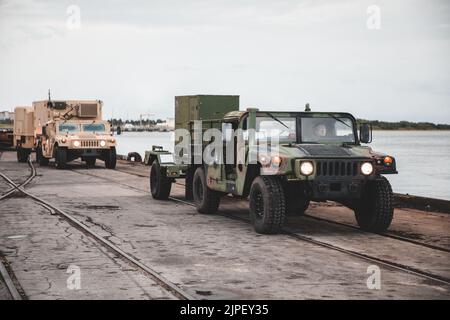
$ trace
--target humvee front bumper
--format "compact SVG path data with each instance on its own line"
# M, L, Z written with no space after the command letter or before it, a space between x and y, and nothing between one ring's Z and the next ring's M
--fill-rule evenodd
M101 155L106 151L110 149L109 148L97 149L82 148L78 149L68 149L69 152L73 155L74 155L82 157L97 157Z
M319 200L346 199L353 199L360 198L364 187L368 180L337 179L314 179L316 180L306 182L307 186L307 190L310 194L311 198Z

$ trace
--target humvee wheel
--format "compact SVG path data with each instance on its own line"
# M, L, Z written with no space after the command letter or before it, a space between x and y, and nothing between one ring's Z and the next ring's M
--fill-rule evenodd
M263 177L259 176L253 181L250 192L250 216L256 232L263 234L271 234L279 232L284 223L286 210L286 203L282 185L280 180L275 177Z
M56 153L55 160L55 164L57 169L65 169L67 164L67 148L60 147L56 146L55 149L55 155Z
M159 200L167 200L170 194L171 188L172 183L166 176L161 173L161 169L159 164L156 159L151 165L150 180L150 187L151 193L153 198Z
M193 196L198 212L204 214L213 214L217 212L220 203L221 193L211 189L207 186L205 172L203 168L199 167L195 171L193 179Z
M18 149L17 147L17 156L18 162L23 163L27 162L29 154L27 150L19 147Z
M96 160L97 159L93 157L89 157L85 159L85 160L87 167L95 167Z
M36 149L36 159L40 166L47 166L49 162L49 159L44 157L42 151L42 146L39 145Z
M105 167L108 169L115 169L116 165L117 158L116 157L116 151L115 147L112 147L107 153L105 159Z
M392 222L394 210L393 205L393 194L391 186L387 178L381 177L381 179L370 182L365 189L363 196L358 205L356 205L355 212L355 216L359 226L364 230L372 232L382 232L387 230Z

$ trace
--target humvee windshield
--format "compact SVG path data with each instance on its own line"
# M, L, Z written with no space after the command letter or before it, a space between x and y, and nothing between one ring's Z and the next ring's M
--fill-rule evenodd
M272 116L262 117L256 117L256 140L261 141L277 139L281 142L293 143L301 141L303 143L355 143L356 140L353 129L353 119L344 116L338 117L331 116L309 117L301 117L299 120L301 126L300 139L297 139L297 117L276 117Z
M309 117L301 118L301 141L304 143L355 143L355 137L353 129L353 120L347 117Z
M91 124L84 124L83 127L83 131L88 132L104 132L105 130L105 125L100 123L93 123Z
M256 117L256 140L267 140L278 139L284 142L296 142L297 138L296 129L296 117L280 117L276 118L268 117Z
M80 127L78 124L62 123L60 124L59 125L59 132L62 133L76 133L80 131Z

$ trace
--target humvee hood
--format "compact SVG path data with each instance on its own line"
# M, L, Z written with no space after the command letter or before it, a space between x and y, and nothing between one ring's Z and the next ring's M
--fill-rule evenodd
M291 153L294 148L296 156L307 157L321 158L319 157L336 157L340 158L345 157L359 157L363 156L370 157L368 150L366 148L356 147L346 147L337 145L315 144L294 144L287 148L291 149L289 153Z

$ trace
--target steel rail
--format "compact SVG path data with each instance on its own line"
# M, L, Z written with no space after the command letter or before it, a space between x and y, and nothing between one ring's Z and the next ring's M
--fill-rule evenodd
M79 221L66 212L47 201L40 198L26 191L21 187L16 184L8 177L4 174L0 172L0 176L12 186L16 188L25 195L31 198L48 210L53 214L56 214L61 216L67 220L74 226L93 238L107 248L121 256L122 258L152 277L153 279L163 287L174 294L177 298L184 300L194 300L195 298L185 291L161 275L156 271L141 262L112 243L90 229L90 228Z

